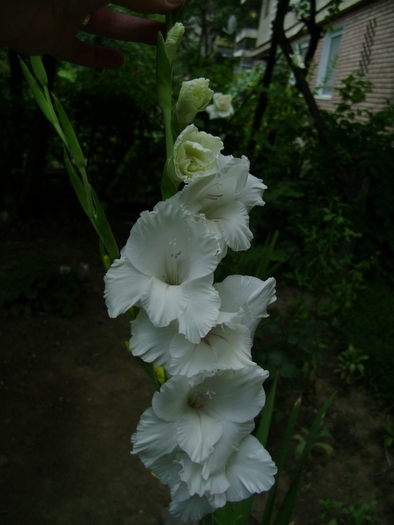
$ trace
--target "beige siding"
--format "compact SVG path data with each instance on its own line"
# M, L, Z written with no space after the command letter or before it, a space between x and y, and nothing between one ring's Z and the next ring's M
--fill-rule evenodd
M370 48L368 70L365 77L374 84L374 91L368 96L364 107L375 110L381 109L388 102L394 102L394 0L374 0L341 16L332 25L333 29L342 27L343 31L337 64L334 87L334 93L330 100L318 100L319 107L326 109L333 109L334 105L339 99L338 94L335 89L340 86L340 80L359 70L362 51L366 33L367 24L375 19L376 23L374 30L373 42ZM314 89L316 83L316 79L322 51L323 43L323 38L319 43L315 58L315 65L312 77L311 85Z

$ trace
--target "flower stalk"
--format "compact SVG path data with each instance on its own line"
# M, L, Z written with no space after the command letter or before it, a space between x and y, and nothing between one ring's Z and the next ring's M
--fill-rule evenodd
M253 495L271 489L283 466L299 409L297 402L290 417L279 462L279 473L266 448L278 379L277 374L266 400L263 384L269 373L253 362L251 352L254 334L261 319L268 316L267 307L276 299L274 278L263 281L252 276L231 275L219 283L215 282L215 270L229 250L242 251L249 249L253 234L249 228L249 213L254 206L263 206L264 182L249 173L249 159L222 155L223 143L220 138L198 130L192 123L198 111L207 110L211 118L229 118L234 112L229 95L213 94L205 78L183 83L176 105L172 104L172 79L174 60L185 29L180 22L184 5L166 17L167 38L159 34L157 41L156 75L158 101L163 114L166 144L161 201L150 211L143 212L132 228L127 242L120 254L101 203L88 180L85 158L73 128L60 102L56 99L53 105L44 68L39 57L32 57L32 67L36 80L22 62L23 70L38 104L59 135L65 147L64 161L77 197L100 237L100 252L105 268L105 298L110 318L126 313L131 321L131 339L127 345L156 387L151 406L143 414L132 439L133 451L163 484L169 485L171 496L170 512L183 520L203 520L206 525L248 525ZM299 484L301 468L326 411L331 402L331 397L315 419L298 463L295 476L273 525L288 525ZM262 524L272 523L276 484L269 497ZM254 419L262 412L259 427L253 436Z

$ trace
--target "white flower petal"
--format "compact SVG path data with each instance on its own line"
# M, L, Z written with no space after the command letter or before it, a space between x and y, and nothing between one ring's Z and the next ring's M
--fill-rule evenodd
M190 253L190 264L187 282L190 282L211 275L216 269L219 261L217 257L217 253L219 250L219 244L216 236L209 232L206 226L206 222L202 217L199 221L192 220L193 228L192 245Z
M132 437L133 449L132 454L138 454L145 465L149 467L161 457L172 452L177 447L176 438L176 423L164 421L156 416L154 411L150 406L143 414L141 418L136 432Z
M160 327L167 326L170 322L183 314L191 300L189 291L186 286L178 285L169 285L155 278L152 278L149 287L141 298L141 302L153 324Z
M253 235L249 228L249 216L245 205L239 201L234 201L217 208L213 213L211 212L207 218L217 223L221 231L225 243L234 251L241 251L249 249Z
M193 237L191 230L192 226L187 219L185 212L165 201L158 203L152 212L144 211L133 227L128 240L124 249L124 254L136 269L145 275L154 276L170 284L179 284L184 281L188 273L191 245Z
M242 370L230 370L218 371L215 375L205 378L199 387L215 394L208 398L207 397L205 410L213 417L239 423L243 423L256 417L265 404L265 394L262 385L263 381L268 377L268 372L253 364L249 367Z
M218 293L212 285L213 277L213 273L212 275L196 280L187 285L191 300L189 301L186 309L178 318L179 328L179 332L184 335L191 342L197 344L209 331L215 325L219 315L220 301L220 297Z
M245 157L241 159L220 155L217 164L217 171L210 176L199 180L191 184L186 185L180 193L179 200L184 207L192 213L203 213L209 217L210 210L214 213L216 207L221 206L236 199L246 185L249 174L249 163Z
M163 484L167 484L170 488L179 483L179 472L182 467L176 459L180 453L180 449L175 449L172 453L161 456L159 459L149 466L152 471L159 479Z
M238 451L229 460L226 467L226 473L231 487L227 490L226 495L228 501L239 501L247 498L253 494L269 490L275 482L274 476L277 472L277 469L269 454L254 436L246 436L241 442Z
M178 460L182 468L179 472L179 477L182 482L186 483L189 496L192 496L196 494L202 497L206 491L210 488L208 483L202 478L201 474L202 466L199 464L192 461L187 454L184 453L179 455ZM180 492L178 488L178 494Z
M270 278L264 281L252 276L230 275L223 282L214 284L221 297L221 311L232 313L239 313L242 308L245 312L242 319L242 323L248 327L253 337L255 329L262 318L268 316L267 311L267 306L276 300L275 291L276 282L274 278Z
M116 317L122 313L124 313L131 307L136 304L149 286L151 278L147 277L136 270L124 256L114 261L104 277L105 285L105 289L104 296L110 317Z
M221 437L223 432L221 422L211 417L202 410L195 409L184 414L177 427L177 440L180 447L186 452L193 462L200 462L206 459L212 452L214 446Z
M246 183L239 195L239 200L246 206L249 212L254 206L261 206L266 205L262 197L264 191L267 187L260 178L259 179L252 175L249 175L247 179Z
M172 501L169 507L171 514L179 518L184 521L197 521L201 519L206 515L215 511L215 507L211 506L207 498L205 497L200 497L197 495L195 495L183 501L177 501L179 500Z
M202 465L197 463L192 462L190 458L185 454L181 454L178 460L183 467L179 474L180 479L187 484L188 491L191 497L195 494L202 496L206 493L213 494L224 494L229 487L229 483L226 477L224 468L215 474L205 478L202 475Z
M182 335L178 335L173 338L169 347L170 355L168 371L172 374L181 374L189 377L194 375L203 370L213 371L227 369L240 369L251 364L251 355L250 350L252 344L249 331L246 327L239 325L234 329L231 329L226 326L217 325L196 345L189 342Z
M171 324L169 326L161 328L155 327L149 318L145 310L141 309L136 319L131 324L131 330L132 336L130 340L130 349L134 356L141 357L144 361L153 363L157 366L167 367L170 358L169 347L172 339L177 333L176 327Z
M193 181L211 174L215 172L216 164L216 160L223 148L223 144L220 138L198 130L193 124L189 124L178 136L174 144L173 155L173 159L169 167L169 176L174 180L188 182Z
M253 419L244 423L235 423L228 421L223 421L223 434L221 438L215 446L213 453L203 462L201 474L205 480L217 472L223 469L228 460L238 449L239 444L243 438L252 432L255 426Z
M158 417L167 421L179 421L183 415L188 409L187 400L188 392L192 389L194 384L193 381L183 376L174 376L161 386L160 392L155 392L152 401L152 406Z

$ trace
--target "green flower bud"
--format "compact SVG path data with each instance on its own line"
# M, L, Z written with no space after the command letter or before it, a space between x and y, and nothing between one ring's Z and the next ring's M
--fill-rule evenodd
M165 47L167 55L169 59L170 63L172 63L175 57L176 52L182 39L183 35L185 31L185 28L182 23L178 22L170 29L167 35L165 42Z
M176 105L176 117L179 124L184 127L191 123L195 117L197 113L205 110L213 95L213 91L209 87L209 80L204 78L199 78L189 81L183 82L179 95L178 101Z

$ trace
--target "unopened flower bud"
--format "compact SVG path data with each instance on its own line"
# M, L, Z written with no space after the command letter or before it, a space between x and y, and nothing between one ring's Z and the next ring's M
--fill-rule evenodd
M185 28L183 24L178 22L170 29L167 35L165 42L165 46L166 52L171 64L173 62L176 52L182 39L183 35L185 31Z
M213 91L209 87L209 79L200 78L189 81L183 81L176 107L176 116L179 124L183 127L191 123L195 117L197 113L205 110L213 95Z

